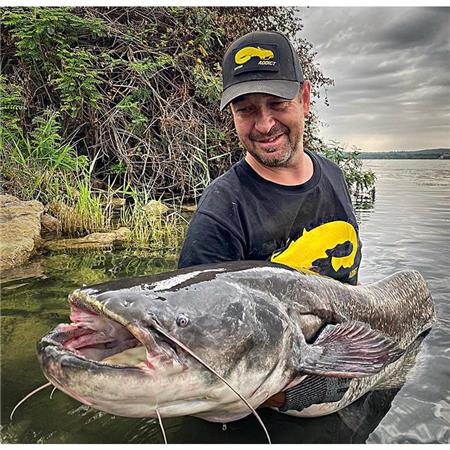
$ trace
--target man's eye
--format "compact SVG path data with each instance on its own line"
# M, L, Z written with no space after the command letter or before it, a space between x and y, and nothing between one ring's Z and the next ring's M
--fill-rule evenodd
M277 102L272 104L272 107L276 109L281 109L287 106L288 104L288 102L287 101L283 101L281 102Z

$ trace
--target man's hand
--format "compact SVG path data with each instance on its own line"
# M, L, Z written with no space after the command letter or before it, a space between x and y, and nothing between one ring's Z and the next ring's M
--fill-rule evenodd
M285 401L285 393L283 392L279 392L268 399L259 407L276 407L278 408L284 405Z
M283 392L280 392L267 399L260 407L276 407L282 412L289 410L295 410L300 411L314 404L326 403L339 401L345 394L351 382L351 378L337 378L314 375L309 375L300 383L290 388Z

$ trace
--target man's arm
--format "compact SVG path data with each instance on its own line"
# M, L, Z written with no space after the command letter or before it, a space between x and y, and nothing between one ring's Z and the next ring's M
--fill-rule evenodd
M226 261L233 261L245 259L243 242L226 224L222 224L217 219L210 215L201 211L197 211L190 223L182 248L178 264L178 269L201 264L205 264Z

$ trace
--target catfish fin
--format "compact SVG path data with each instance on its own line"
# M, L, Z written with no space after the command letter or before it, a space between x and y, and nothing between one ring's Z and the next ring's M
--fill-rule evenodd
M379 372L386 366L400 357L405 352L395 342L392 338L362 322L353 321L334 325L327 325L313 344L307 345L303 351L298 370L305 373L327 376L358 378L375 374Z
M410 370L415 364L417 355L420 349L420 345L423 340L424 336L419 336L405 351L404 355L402 355L402 359L401 364L397 365L397 367L394 371L390 372L390 376L382 380L375 385L372 389L373 390L399 389L406 381L406 377Z

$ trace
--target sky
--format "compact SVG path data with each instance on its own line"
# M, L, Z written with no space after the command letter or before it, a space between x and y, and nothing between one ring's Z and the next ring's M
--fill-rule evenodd
M304 28L299 36L312 43L317 55L316 60L324 75L334 80L334 86L327 88L329 103L328 108L320 98L316 109L321 120L328 124L321 129L321 136L326 140L336 140L349 149L355 146L363 151L416 150L430 148L450 148L450 8L410 7L298 7Z

